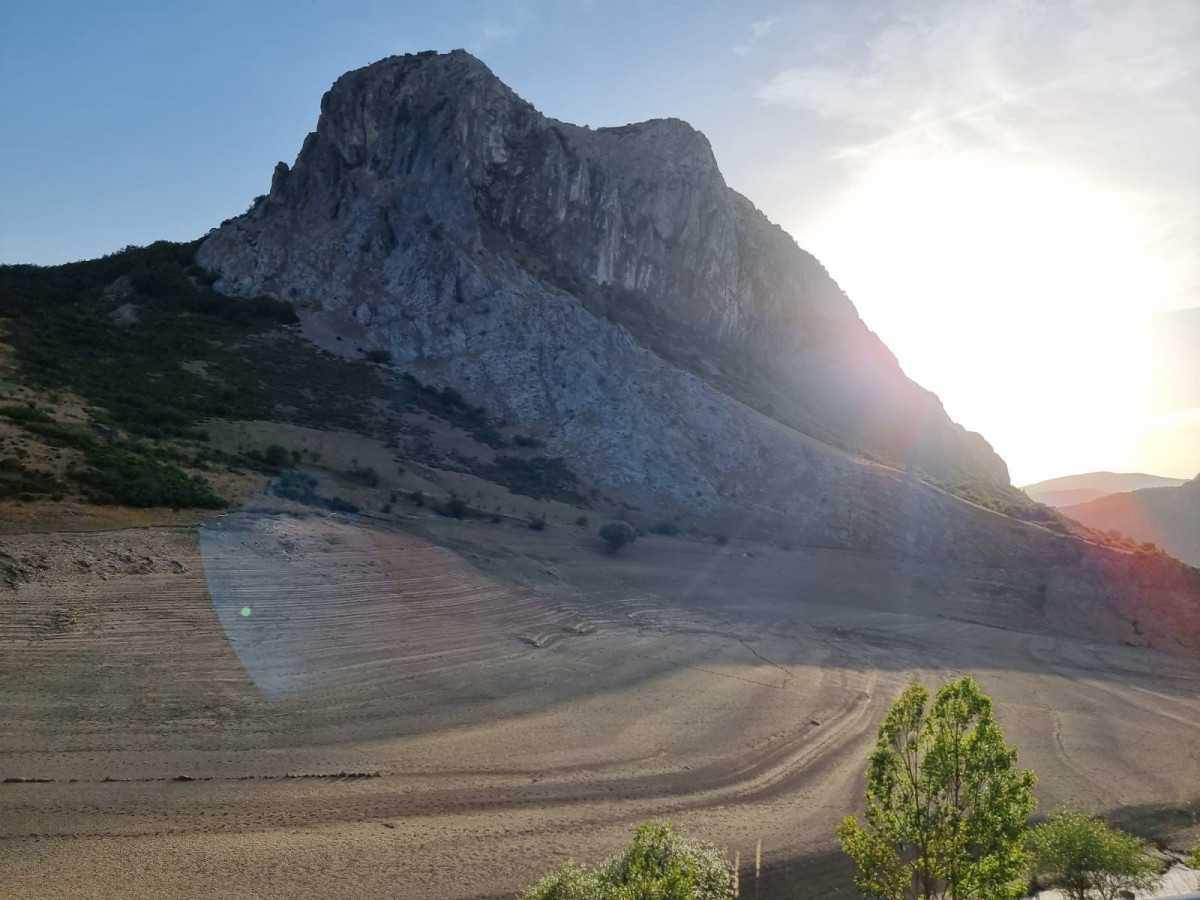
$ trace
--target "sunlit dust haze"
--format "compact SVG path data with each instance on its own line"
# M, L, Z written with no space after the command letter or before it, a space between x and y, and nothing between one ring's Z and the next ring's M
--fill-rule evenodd
M984 435L1008 462L1015 484L1104 468L1192 478L1200 469L1200 98L1200 2L1189 0L779 0L636 3L631 0L460 0L443 3L310 0L156 6L63 2L11 5L0 29L0 82L9 134L39 138L0 142L0 261L48 263L99 255L129 243L194 239L265 191L277 160L290 161L315 122L321 94L343 72L395 53L465 47L550 117L597 127L674 115L707 134L726 179L819 258L912 377L939 396L954 419ZM221 21L220 53L213 52L212 21Z

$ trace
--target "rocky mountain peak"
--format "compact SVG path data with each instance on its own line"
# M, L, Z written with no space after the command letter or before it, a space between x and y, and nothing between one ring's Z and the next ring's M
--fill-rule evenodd
M549 119L517 96L472 55L457 51L392 57L340 77L324 96L317 128L305 141L294 165L277 167L268 198L210 235L198 252L201 263L220 274L219 288L233 294L266 294L296 303L310 335L356 334L356 346L386 350L398 366L436 384L452 386L505 420L544 435L546 445L598 482L639 501L712 510L766 502L771 517L814 523L842 515L811 501L834 490L915 469L949 482L966 477L1007 484L1007 469L983 439L950 422L936 397L911 382L822 266L724 181L707 138L678 118L591 129ZM791 493L766 489L784 480Z
M724 185L714 153L706 136L688 123L676 118L663 118L617 127L606 127L595 130L595 152L610 152L620 156L623 165L652 165L658 174L692 174L698 182L704 179L717 179ZM576 140L585 140L584 136L573 134Z

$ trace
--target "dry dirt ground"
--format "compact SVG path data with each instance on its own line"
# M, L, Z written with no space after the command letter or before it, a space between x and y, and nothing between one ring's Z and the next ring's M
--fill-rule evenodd
M0 778L0 896L18 898L503 898L569 856L591 863L613 851L642 820L671 818L686 831L741 853L743 894L752 891L754 846L761 840L765 867L759 897L853 897L849 868L837 850L832 829L861 803L862 774L880 719L905 685L973 673L993 699L1008 737L1038 774L1042 809L1070 800L1179 847L1200 836L1200 668L1192 660L1043 634L983 581L840 552L705 544L652 536L609 558L582 529L463 523L433 518L401 524L267 510L211 518L202 525L5 537L8 585L0 582Z

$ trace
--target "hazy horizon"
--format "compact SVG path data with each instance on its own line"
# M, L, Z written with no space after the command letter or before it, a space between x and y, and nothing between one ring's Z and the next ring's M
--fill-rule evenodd
M1200 140L1200 6L1190 3L969 4L930 2L792 4L765 2L740 11L723 4L461 3L432 10L416 3L358 3L258 4L251 10L220 2L199 10L130 3L102 11L76 2L6 10L0 64L13 139L0 148L0 261L50 264L100 255L127 244L198 237L266 190L276 160L292 161L316 120L320 96L341 73L394 53L465 46L548 116L598 127L672 115L689 121L708 135L727 180L822 261L913 379L940 396L953 419L984 435L1009 464L1016 485L1092 470L1137 471L1189 479L1200 469L1200 220L1200 174L1193 162Z

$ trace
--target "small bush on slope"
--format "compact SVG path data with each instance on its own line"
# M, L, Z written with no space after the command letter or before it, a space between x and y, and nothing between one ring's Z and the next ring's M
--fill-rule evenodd
M540 880L522 894L522 900L731 900L734 896L734 873L723 852L706 844L685 840L674 833L671 824L647 823L639 827L633 839L622 851L590 872L571 862Z
M1031 831L1029 840L1035 874L1050 874L1054 884L1071 900L1116 900L1122 891L1140 893L1150 889L1159 881L1156 864L1146 854L1147 847L1142 840L1110 827L1098 819L1081 811L1061 811Z
M633 542L637 537L637 531L626 522L615 520L604 524L599 530L599 537L607 543L610 553L615 553L625 545Z

